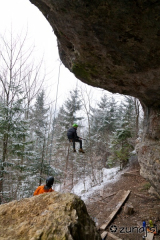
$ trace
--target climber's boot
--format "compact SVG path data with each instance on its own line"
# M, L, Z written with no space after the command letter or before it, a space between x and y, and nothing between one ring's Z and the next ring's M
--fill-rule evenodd
M79 152L84 153L86 152L82 151L84 150L80 148L79 151Z

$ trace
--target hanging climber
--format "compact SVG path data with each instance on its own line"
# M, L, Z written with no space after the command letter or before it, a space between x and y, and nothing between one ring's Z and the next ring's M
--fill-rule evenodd
M41 193L53 192L54 190L53 191L52 186L54 182L54 177L51 176L47 178L46 181L46 185L39 186L35 191L33 195L35 196L36 195L43 194Z
M80 143L80 147L79 152L84 153L85 153L82 148L82 141L80 137L78 136L77 135L77 129L78 125L77 124L73 124L72 127L73 128L70 128L67 132L67 136L69 140L69 142L73 142L73 152L76 152L75 146L75 142L79 142Z

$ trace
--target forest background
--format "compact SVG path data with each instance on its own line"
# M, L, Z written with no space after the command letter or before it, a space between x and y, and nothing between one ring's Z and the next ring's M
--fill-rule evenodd
M132 97L124 96L123 101L118 101L114 96L104 91L99 101L95 101L96 97L91 88L85 85L77 85L66 97L65 101L59 106L57 103L58 86L59 82L55 85L55 101L49 102L46 95L45 82L47 75L42 67L43 63L42 57L37 64L33 56L33 47L26 46L27 36L27 32L23 37L20 35L14 35L12 29L9 33L0 36L0 144L0 204L26 197L32 196L35 188L45 182L46 177L50 175L55 176L55 181L60 187L60 191L67 189L72 189L79 179L83 179L85 190L85 180L88 175L92 181L93 185L98 184L103 180L103 168L110 168L118 165L121 169L125 167L128 162L135 145L135 140L139 136L143 122L143 113L139 101ZM66 133L73 123L78 123L78 135L83 138L83 147L86 154L73 153L72 146L68 141ZM77 143L76 148L80 148Z

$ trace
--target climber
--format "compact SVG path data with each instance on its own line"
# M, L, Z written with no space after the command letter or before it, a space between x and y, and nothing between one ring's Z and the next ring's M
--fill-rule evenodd
M82 148L82 141L80 137L78 136L77 135L77 129L78 125L77 124L73 124L72 127L73 128L70 128L67 132L67 136L69 140L69 142L73 142L73 152L76 152L75 146L75 142L79 142L80 143L80 147L79 152L84 153L85 153Z
M46 179L46 185L39 186L35 191L33 195L35 196L36 195L43 194L41 193L53 192L54 190L53 191L52 186L54 182L54 177L50 176Z

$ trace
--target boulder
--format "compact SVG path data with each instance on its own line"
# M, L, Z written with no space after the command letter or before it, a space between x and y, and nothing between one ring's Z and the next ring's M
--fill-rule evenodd
M60 194L56 192L51 193L46 193L36 196L29 198L22 199L18 201L13 201L6 204L0 205L0 240L56 240L99 240L101 239L100 235L97 231L95 224L88 214L86 207L83 201L77 196L73 194L68 193L64 194Z

